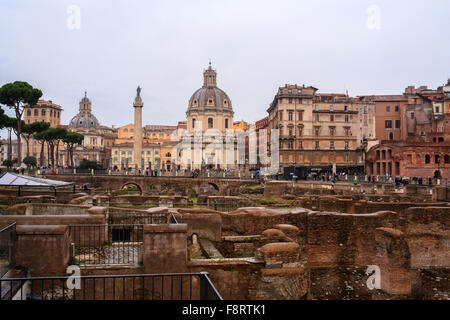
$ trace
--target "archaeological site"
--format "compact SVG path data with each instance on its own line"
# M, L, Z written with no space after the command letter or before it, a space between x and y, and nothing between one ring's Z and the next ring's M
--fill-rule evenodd
M286 300L448 300L450 288L450 208L445 200L449 191L445 186L409 185L399 191L391 184L362 182L357 185L316 181L261 181L248 179L160 177L81 175L55 175L36 178L14 175L20 185L2 185L0 193L1 209L0 219L1 299L8 300L177 300L181 299Z

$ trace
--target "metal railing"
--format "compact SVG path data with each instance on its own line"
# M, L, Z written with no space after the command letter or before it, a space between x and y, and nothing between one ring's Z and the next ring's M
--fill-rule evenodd
M108 214L108 224L130 224L134 225L139 224L167 224L168 220L167 214L163 213L161 214L157 213L135 212L127 212L125 213L113 212Z
M198 273L139 274L133 275L107 275L89 276L37 277L0 279L1 294L0 300L224 300L211 281L207 272Z
M137 264L141 263L142 257L143 235L143 224L112 224L108 225L70 225L70 234L72 246L72 264L83 265L106 265L129 264Z
M200 208L211 209L219 211L231 211L235 210L240 207L238 204L228 203L189 203L191 204L183 203L173 203L151 202L146 202L141 206L146 208L155 207L185 208L187 209L192 208ZM132 204L117 203L113 202L109 202L109 205L126 208L132 206ZM157 218L155 218L155 221L158 221ZM166 223L165 221L160 223Z
M14 223L0 230L0 278L11 269L15 264L15 255L16 233L16 223Z

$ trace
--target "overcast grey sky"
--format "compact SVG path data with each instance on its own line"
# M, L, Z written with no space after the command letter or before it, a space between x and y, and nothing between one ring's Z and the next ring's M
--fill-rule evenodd
M349 0L288 1L218 0L198 1L76 0L1 0L0 5L0 85L17 80L26 81L43 91L43 98L59 104L64 108L62 123L67 124L78 111L78 103L86 89L93 104L93 112L102 124L120 126L133 122L132 104L138 84L142 87L144 124L174 124L184 119L188 101L193 92L202 85L202 73L210 58L218 73L218 86L227 92L233 103L235 119L253 122L266 116L266 111L278 87L288 83L295 83L315 86L322 92L347 92L351 95L401 93L407 85L427 85L433 88L443 84L450 75L450 42L448 37L450 5L448 0L413 1ZM73 29L73 11L67 12L72 4L80 9L80 28ZM374 16L373 5L379 12L379 20Z

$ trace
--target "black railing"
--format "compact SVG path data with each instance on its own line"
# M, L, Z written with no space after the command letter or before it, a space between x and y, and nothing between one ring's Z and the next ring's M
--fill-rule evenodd
M0 279L1 294L0 300L222 300L221 296L211 281L207 272L198 273L139 274L133 275L107 275L91 276L37 277Z
M170 216L170 220L169 220L171 224L178 224L178 222L174 215L173 214Z
M167 224L168 220L167 214L163 213L158 213L136 212L113 212L108 214L108 223L111 224Z
M177 203L165 202L167 203L159 202L145 202L142 206L143 208L158 207L182 208L188 209L191 208L200 208L213 209L219 211L231 211L235 210L240 207L238 204L226 203L195 203L191 204L185 203ZM132 206L132 204L127 204L110 202L109 205L126 208Z
M16 232L16 223L14 223L0 230L0 278L12 268L15 264L15 254Z
M83 265L100 265L123 264L139 264L141 259L141 255L143 243L143 224L112 224L110 225L70 225L70 234L72 246L72 264Z

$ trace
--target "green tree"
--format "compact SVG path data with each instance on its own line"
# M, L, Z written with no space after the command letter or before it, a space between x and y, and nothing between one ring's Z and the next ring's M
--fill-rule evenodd
M8 168L9 170L13 165L13 164L12 160L6 159L2 162L2 165Z
M41 90L34 88L26 82L16 81L17 82L10 83L3 85L0 89L0 103L5 105L14 110L17 121L17 126L16 128L17 132L18 154L18 158L20 162L22 158L21 142L22 128L22 117L25 105L35 105L38 101L42 94Z
M26 142L27 147L27 151L26 156L29 157L29 142L30 140L36 133L41 132L46 130L50 127L50 123L49 122L45 122L41 121L43 122L36 122L28 124L25 124L22 129L22 135L24 138Z
M45 141L45 136L44 134L45 130L37 133L33 136L36 141L41 145L40 157L40 161L39 165L42 166L44 166L45 162L44 149Z
M12 160L8 159L5 159L2 163L2 165L7 167L8 169L12 168L14 164L18 162L18 159L16 158Z
M77 145L81 145L83 140L84 140L84 136L83 135L76 132L67 132L66 136L64 137L62 141L66 144L68 153L68 156L70 160L70 164L73 169L74 166L73 155L73 151L76 146Z
M37 165L37 159L35 157L31 156L28 156L23 159L24 164L28 165L27 166L27 168L35 168Z
M52 166L52 168L55 168L55 145L58 149L59 142L66 136L67 132L67 130L63 128L52 128L52 127L42 132L43 136L43 138L48 145L49 149L48 148L49 153L48 157L51 162Z
M80 169L91 169L98 170L102 169L102 166L95 161L90 161L87 159L83 159L78 167Z
M12 158L12 132L17 133L17 119L15 118L9 117L7 116L6 122L5 126L8 132L8 159L11 160Z

